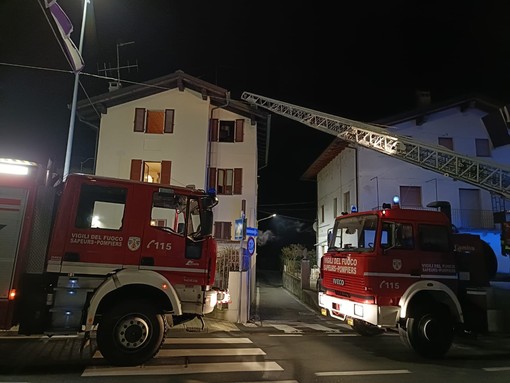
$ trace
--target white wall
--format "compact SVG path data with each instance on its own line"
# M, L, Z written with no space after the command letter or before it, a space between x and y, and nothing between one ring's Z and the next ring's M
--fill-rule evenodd
M171 176L171 183L178 186L193 184L198 188L205 188L205 166L207 149L209 101L202 99L201 95L193 91L186 90L181 93L177 88L168 91L109 108L107 114L103 116L101 120L96 170L96 174L124 178L129 178L130 174L131 159L142 159L146 161L155 161L168 160L172 161ZM133 131L135 107L156 110L175 109L174 134L148 134Z
M102 116L100 128L96 170L97 175L116 177L128 179L130 175L131 159L138 159L158 162L162 160L172 161L171 174L171 183L180 186L192 184L199 188L206 188L207 165L218 168L243 168L243 187L241 195L219 195L219 205L215 208L215 221L232 222L232 231L234 227L234 221L241 216L242 200L246 200L246 215L249 226L256 227L257 185L257 140L256 125L251 125L250 119L245 119L243 142L237 143L217 142L209 143L208 138L211 113L213 118L228 120L245 118L220 108L213 107L208 100L203 100L201 94L189 89L182 91L173 89L110 108L106 114ZM145 108L149 110L158 110L175 109L174 132L170 134L150 134L134 132L134 122L135 108Z

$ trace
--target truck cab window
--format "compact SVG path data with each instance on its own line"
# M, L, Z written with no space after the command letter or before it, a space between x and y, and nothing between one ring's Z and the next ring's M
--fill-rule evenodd
M77 213L75 221L75 227L84 229L96 228L114 230L121 230L126 201L127 189L123 188L99 186L95 185L83 184L81 187Z
M414 248L414 244L413 225L405 223L390 222L386 221L382 225L381 245L383 249L410 249Z
M367 252L374 251L375 232L377 225L377 216L373 215L364 215L361 216L341 218L337 220L331 234L330 243L330 247L338 250Z
M188 199L186 196L173 194L156 192L153 196L150 225L158 227L165 230L184 235L185 227L185 215Z

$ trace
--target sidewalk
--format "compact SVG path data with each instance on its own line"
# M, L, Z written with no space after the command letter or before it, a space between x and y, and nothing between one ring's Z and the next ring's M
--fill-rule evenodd
M264 321L273 320L308 321L313 313L318 313L317 297L317 293L311 290L302 292L306 299L301 300L283 287L281 272L270 270L257 271L256 292L256 296L251 308L250 322L255 323L261 323Z

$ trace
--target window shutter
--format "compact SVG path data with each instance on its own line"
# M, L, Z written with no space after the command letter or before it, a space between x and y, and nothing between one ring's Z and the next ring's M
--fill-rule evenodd
M234 171L234 187L233 194L242 194L242 168L235 168Z
M145 108L135 108L134 128L134 132L144 132Z
M142 160L136 159L132 159L131 162L130 179L132 180L141 181L142 177Z
M171 184L171 169L172 161L162 161L161 164L161 183L164 184Z
M231 222L225 222L224 227L224 231L223 235L225 239L230 240L231 238L231 232L232 226Z
M165 112L165 118L164 133L173 133L174 131L174 122L175 110L173 109L166 109Z
M214 142L218 141L218 137L219 121L218 119L211 119L210 122L210 130L209 134L210 138L210 141Z
M161 134L163 133L164 125L164 115L163 111L156 111L148 110L147 113L146 133L152 133Z
M208 188L211 188L216 189L216 168L212 167L210 167L209 170L209 183Z
M244 119L236 119L235 126L235 141L238 142L243 142L244 138Z
M222 227L221 222L215 222L214 225L214 237L218 239L221 238Z

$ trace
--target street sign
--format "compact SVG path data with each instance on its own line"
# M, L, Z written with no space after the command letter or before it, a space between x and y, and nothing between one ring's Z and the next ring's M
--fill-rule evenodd
M243 219L241 218L235 220L235 240L242 240L243 238Z
M247 244L247 249L250 256L254 254L255 248L255 240L254 238L250 236L248 239Z
M246 230L246 235L251 236L252 236L256 237L258 234L258 229L256 228L251 227L247 227Z

